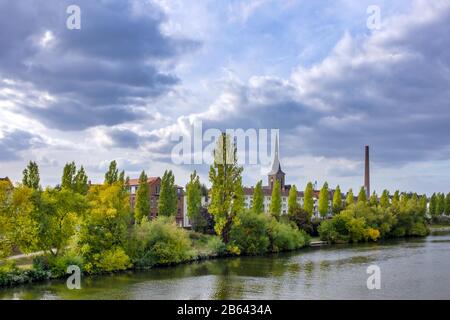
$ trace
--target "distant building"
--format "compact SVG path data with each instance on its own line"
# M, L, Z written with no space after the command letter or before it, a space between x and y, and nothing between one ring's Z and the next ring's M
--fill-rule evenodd
M150 211L148 215L149 219L153 219L158 216L158 204L161 186L161 177L149 177L147 181L149 188L149 193ZM176 222L178 226L185 227L185 219L184 215L185 213L185 209L184 192L182 187L176 185L177 189L177 198L178 196L177 205ZM130 204L133 211L135 206L136 200L136 195L137 189L139 185L139 179L130 179L128 186L130 194Z

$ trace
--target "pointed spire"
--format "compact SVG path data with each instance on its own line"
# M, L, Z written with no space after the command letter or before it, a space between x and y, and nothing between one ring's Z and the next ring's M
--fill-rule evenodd
M272 168L269 174L270 175L275 174L279 172L282 172L281 168L281 164L279 158L279 141L278 134L277 132L275 144L275 149L274 160L272 166Z

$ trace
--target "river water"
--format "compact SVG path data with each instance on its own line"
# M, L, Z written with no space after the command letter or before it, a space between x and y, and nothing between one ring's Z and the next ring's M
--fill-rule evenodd
M412 239L386 242L377 244L340 245L304 249L296 252L257 257L227 258L165 268L158 268L143 272L131 272L95 277L83 277L81 290L68 290L64 280L60 280L5 289L0 289L0 299L450 299L450 234L440 234L421 239ZM369 290L367 286L367 268L372 265L377 265L380 269L381 288Z

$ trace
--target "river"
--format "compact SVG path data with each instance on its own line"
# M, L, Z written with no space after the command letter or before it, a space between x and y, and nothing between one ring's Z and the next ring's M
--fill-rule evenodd
M166 268L158 268L143 272L132 272L83 278L81 290L68 290L64 280L57 280L5 289L0 289L0 299L450 299L450 233L434 235L420 239L397 240L375 244L338 245L304 249L299 251L258 257L243 257L212 260ZM380 269L381 288L369 290L367 286L367 268L371 265L377 265Z

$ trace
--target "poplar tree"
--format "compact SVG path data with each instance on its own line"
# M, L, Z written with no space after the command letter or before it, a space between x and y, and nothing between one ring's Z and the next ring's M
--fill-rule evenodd
M158 205L158 215L167 216L175 216L177 212L177 192L175 184L175 179L173 174L171 170L167 171L166 169L162 178L159 198Z
M389 195L389 191L385 189L384 189L380 198L380 206L385 209L389 207L390 203Z
M369 205L373 207L376 207L378 204L378 197L375 191L374 190L369 200Z
M256 185L254 190L253 197L253 201L252 210L257 214L263 213L264 211L264 197L262 189L262 181L260 180Z
M23 177L22 181L23 185L35 190L41 189L40 182L39 169L37 163L32 161L30 161L26 168L23 171Z
M304 192L303 208L308 214L310 218L313 214L314 208L313 189L313 186L311 182L307 182L309 183L307 184Z
M420 198L419 203L420 211L421 215L425 215L427 212L427 206L428 200L426 195L422 195Z
M394 206L398 206L400 201L400 194L398 190L397 189L394 193L392 200L392 205Z
M357 201L359 202L366 203L367 201L366 191L364 187L361 187L358 195L358 199Z
M347 193L346 198L346 205L347 207L354 203L354 198L353 189L352 191L351 187Z
M433 193L431 197L430 196L429 209L429 214L432 215L436 215L436 208L437 202L436 204L437 199L436 198L436 193Z
M115 160L114 160L110 163L108 171L105 174L105 179L104 183L108 185L111 185L118 181L119 177L118 169L117 168L117 164Z
M443 193L438 193L436 200L436 213L437 215L441 215L444 213L445 207L445 197Z
M74 191L80 194L85 195L87 194L89 187L88 182L88 178L85 171L83 166L81 166L74 178Z
M298 207L297 196L298 191L295 185L294 185L290 188L288 198L288 213L289 215L293 215L295 211Z
M190 180L186 186L187 211L188 216L194 229L194 230L198 231L204 227L201 217L201 205L202 187L200 183L199 177L195 170L190 176Z
M244 211L245 207L245 198L244 191L242 183L242 177L240 176L236 179L235 186L235 194L232 203L232 211L238 213L240 213Z
M228 243L230 230L236 216L237 212L233 210L237 207L233 205L233 199L239 196L240 190L238 190L242 183L241 176L243 168L237 164L237 152L236 145L230 141L230 137L224 133L218 138L216 147L214 151L214 162L209 171L209 179L212 185L210 193L211 195L211 200L209 208L209 212L213 215L215 222L215 230L217 234L221 236L224 243Z
M333 196L332 210L334 214L338 214L342 209L342 198L340 186L338 185L335 190Z
M329 195L328 184L326 181L320 191L319 196L318 210L321 216L324 217L327 215L329 208Z
M447 194L445 200L445 213L446 215L450 215L450 192L448 193Z
M281 187L280 183L277 179L273 187L269 212L271 215L277 219L279 219L281 214Z
M74 186L76 171L76 166L74 162L70 162L72 163L68 163L64 166L63 173L61 181L61 188L64 189L74 190Z
M134 215L136 223L140 224L143 218L148 216L150 212L150 206L149 191L148 178L145 172L146 171L142 171L139 178L139 183L138 188L136 192L136 198L134 211Z

